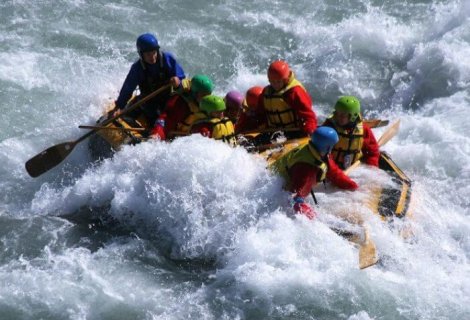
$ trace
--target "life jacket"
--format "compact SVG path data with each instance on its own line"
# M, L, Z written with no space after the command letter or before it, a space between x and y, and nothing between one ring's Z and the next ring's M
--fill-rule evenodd
M190 112L188 116L181 122L177 124L177 130L185 133L189 133L192 126L194 124L198 121L207 118L207 115L201 112L198 104L190 92L185 92L180 95L179 93L180 97L184 99L188 107Z
M301 83L297 79L296 80L293 71L288 82L287 86L279 91L274 91L273 86L268 86L265 90L263 94L264 100L264 107L267 115L268 123L268 127L283 128L290 128L301 127L299 120L295 111L286 102L283 98L283 96L286 92L295 87L299 86L305 89Z
M354 163L362 158L362 150L364 139L364 134L363 121L361 115L357 119L354 128L344 128L337 125L333 119L333 115L328 118L326 125L333 127L337 132L340 140L335 145L332 150L331 156L341 169L345 170Z
M199 121L193 124L210 123L211 127L211 135L213 139L217 140L221 140L233 146L235 146L238 144L236 138L234 126L232 121L227 117L221 119L217 118L213 118L209 119L206 115L206 119Z
M296 147L286 154L281 157L272 164L270 165L270 169L282 176L287 182L287 187L290 183L290 178L288 173L289 169L297 163L306 163L310 165L319 169L319 172L317 178L317 182L323 181L325 179L327 171L327 166L325 162L322 158L317 150L309 143L305 145Z
M159 64L159 71L157 75L153 74L150 70L145 62L140 58L140 62L144 72L144 77L143 81L139 83L139 88L141 95L146 96L154 91L167 84L168 84L171 77L169 71L165 65L164 62L165 53L158 51L157 63Z

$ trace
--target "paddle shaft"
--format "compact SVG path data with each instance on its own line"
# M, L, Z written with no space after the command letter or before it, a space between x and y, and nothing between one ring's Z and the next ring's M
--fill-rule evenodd
M395 136L399 129L400 124L400 120L398 120L392 124L382 135L379 139L378 142L379 146L383 146L384 145L391 139Z
M88 129L107 130L111 130L130 131L146 131L146 129L144 128L132 128L114 127L106 127L96 126L80 125L79 128L84 129Z
M301 129L299 128L267 128L265 129L258 129L250 130L243 132L239 133L243 135L258 133L266 133L277 132L281 131L288 132L297 131L301 131ZM389 122L388 120L374 119L363 120L364 124L365 124L372 128L383 127L381 126L386 126Z

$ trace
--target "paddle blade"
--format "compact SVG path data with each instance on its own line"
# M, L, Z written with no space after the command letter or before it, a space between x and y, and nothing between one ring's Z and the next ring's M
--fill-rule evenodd
M25 165L26 170L31 177L37 177L48 171L56 166L66 158L68 154L72 151L76 144L76 142L66 142L58 145L53 146L43 151L27 161Z
M362 269L375 265L378 261L375 244L371 242L369 242L360 247L359 252L359 268Z
M373 241L370 239L369 234L367 229L364 230L365 234L365 238L364 242L360 244L359 253L359 268L362 269L375 265L378 261L378 255L377 257L376 247Z
M391 139L395 136L399 129L400 124L400 120L397 120L396 122L389 127L379 139L378 142L379 146L383 146L384 145Z

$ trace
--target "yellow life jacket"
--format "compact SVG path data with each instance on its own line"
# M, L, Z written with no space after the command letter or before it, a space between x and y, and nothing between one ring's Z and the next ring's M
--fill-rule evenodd
M364 135L363 122L362 117L359 116L358 121L355 126L352 130L347 130L337 125L333 119L333 115L328 118L329 121L337 132L339 137L339 141L335 145L332 151L331 156L341 169L345 170L354 163L362 158L362 148L364 139Z
M190 110L190 114L181 122L177 124L177 130L184 133L189 133L192 125L196 122L203 119L207 117L204 113L200 112L200 110L198 104L192 96L188 93L182 93L184 94L180 94L180 95L186 102Z
M221 119L217 118L213 118L209 119L206 115L206 120L199 121L196 123L201 123L206 122L211 123L212 133L212 138L216 140L221 140L233 146L237 146L237 141L236 139L234 126L231 120L227 116Z
M288 82L287 86L282 89L278 91L274 91L273 86L268 86L264 93L264 107L267 115L268 123L268 127L281 128L289 128L300 127L300 123L294 110L286 102L283 98L283 94L289 90L295 87L299 86L305 89L301 83L297 79L296 80L293 71Z
M287 186L290 184L290 176L289 178L288 170L297 163L303 162L320 169L320 173L317 177L317 182L323 181L325 179L327 171L327 166L316 149L309 143L305 145L299 146L293 149L281 157L269 166L270 169L284 178Z

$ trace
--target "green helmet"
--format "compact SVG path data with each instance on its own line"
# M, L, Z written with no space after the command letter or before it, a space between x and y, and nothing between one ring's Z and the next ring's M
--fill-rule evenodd
M226 108L223 98L213 95L210 95L203 97L201 101L200 102L200 110L208 114L212 112L220 111L224 111Z
M191 91L194 95L201 92L211 94L214 87L212 80L208 77L208 76L199 74L192 77L191 82Z
M336 112L337 111L348 113L350 116L350 121L355 121L359 115L360 113L360 103L358 99L356 97L352 96L343 96L339 98L339 99L336 103L334 108Z

